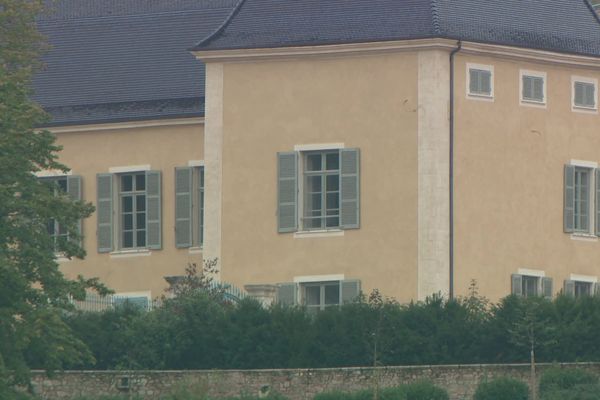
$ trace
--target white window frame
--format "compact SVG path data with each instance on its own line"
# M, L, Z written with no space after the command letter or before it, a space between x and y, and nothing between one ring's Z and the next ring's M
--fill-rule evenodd
M594 78L573 75L571 78L571 99L572 111L576 112L596 114L598 113L598 79ZM579 106L575 104L575 83L577 82L593 84L595 89L594 92L594 107Z
M341 305L341 283L345 278L344 274L333 274L331 275L324 275L304 276L294 277L293 282L297 284L298 291L297 295L298 303L299 304L311 309L318 310L324 310L326 307L324 303L324 286L328 285L332 285L337 282L338 285L339 295L338 303L329 305L330 306L337 306ZM306 294L306 286L319 286L321 289L321 293L320 297L321 303L319 306L308 306L305 304Z
M520 105L525 106L530 106L540 108L547 108L547 74L546 72L521 69L519 75L519 93ZM533 99L523 99L523 81L524 77L528 77L541 78L543 81L543 97L542 101L538 101Z
M541 270L533 269L518 268L518 274L525 278L536 278L536 292L533 296L539 296L543 295L542 278L546 277L545 271ZM527 297L524 290L522 288L522 296Z
M489 101L494 102L495 93L494 82L495 78L494 73L494 66L492 65L481 64L471 63L466 63L466 94L467 98L472 100ZM471 93L470 88L470 81L471 77L470 70L472 69L481 70L490 72L490 93L489 95L478 93Z
M595 200L596 186L598 183L595 178L595 171L598 167L598 163L589 161L577 160L570 160L569 164L575 167L580 168L588 169L590 173L589 197L588 201L589 207L588 211L589 215L588 228L587 232L580 231L571 233L571 239L577 240L598 241L598 238L595 234L595 223L596 213Z

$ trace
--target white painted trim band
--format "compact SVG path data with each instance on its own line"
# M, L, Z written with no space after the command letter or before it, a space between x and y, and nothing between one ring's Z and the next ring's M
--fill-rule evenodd
M598 277L596 276L585 275L575 274L570 274L570 280L575 281L583 282L596 283L598 282Z
M529 269L519 268L518 270L518 274L527 276L540 277L545 277L545 271L534 269Z
M317 238L326 237L337 237L344 236L344 230L335 229L337 230L327 230L305 231L301 231L295 232L293 237L296 239Z
M147 164L143 165L122 166L114 167L110 167L109 170L110 173L119 173L136 172L147 171L151 170L151 166L150 164Z
M131 129L148 127L169 126L192 125L204 125L204 117L195 117L193 118L157 120L153 120L134 122L109 123L101 124L79 125L46 128L51 132L56 133L86 132L93 131L115 130L126 129Z
M344 143L326 143L322 144L313 144L295 145L294 147L294 151L313 151L326 150L341 149L345 148Z
M145 256L149 256L152 254L150 250L146 249L142 249L138 250L116 251L109 253L111 259L112 258L125 258L134 257Z
M72 175L72 171L68 170L70 171L65 172L58 170L42 170L44 171L39 171L34 173L35 176L39 178L52 177L57 177L70 176Z
M188 167L202 167L205 165L204 160L189 160L188 163Z
M583 167L588 168L598 168L598 163L596 162L591 161L579 160L571 159L570 161L570 165L575 166Z
M341 281L345 279L345 274L332 274L330 275L320 275L300 276L294 277L293 280L294 283L307 283L316 282L337 281Z

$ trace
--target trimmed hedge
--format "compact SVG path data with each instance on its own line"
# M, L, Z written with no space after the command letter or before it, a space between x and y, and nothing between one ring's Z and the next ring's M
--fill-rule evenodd
M529 387L523 382L516 379L504 377L482 382L478 385L474 396L474 400L527 400L529 397Z
M587 371L579 369L569 369L553 368L544 372L540 380L540 394L542 400L600 400L600 386L598 383L598 377Z
M427 381L423 381L404 385L396 387L381 388L378 393L379 400L449 400L448 393L443 389L438 387ZM373 389L351 392L333 391L320 393L315 396L313 400L373 400L374 396Z

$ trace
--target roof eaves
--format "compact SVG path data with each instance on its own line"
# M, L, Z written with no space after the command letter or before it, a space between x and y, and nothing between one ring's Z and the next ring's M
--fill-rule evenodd
M245 1L246 0L239 0L238 2L227 17L219 27L215 31L192 47L187 50L189 51L193 51L200 50L204 46L205 46L220 35L223 31L230 23L241 8Z

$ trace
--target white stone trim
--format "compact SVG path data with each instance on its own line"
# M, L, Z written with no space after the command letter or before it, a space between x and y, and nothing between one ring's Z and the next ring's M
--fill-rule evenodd
M320 282L337 281L341 281L345 279L345 274L332 274L330 275L320 275L300 276L296 276L292 279L294 283L305 283Z
M598 79L594 78L572 75L571 78L571 101L572 111L581 113L594 114L598 114ZM594 102L594 107L575 106L575 82L589 83L593 84L595 88L594 93L595 97Z
M580 232L575 232L570 235L570 239L574 240L592 242L597 242L599 238L595 235L590 233Z
M134 292L124 292L116 293L112 296L115 297L127 298L146 297L150 302L151 300L151 291L138 291Z
M598 168L598 164L597 162L581 160L571 159L569 163L569 164L573 166L589 168L594 169Z
M494 66L492 65L472 63L466 63L466 96L468 99L475 100L493 102L494 98L495 91L494 84L495 77L494 72ZM470 92L470 69L475 69L487 71L491 73L490 82L490 95L479 94Z
M345 148L344 143L327 143L323 144L312 144L294 145L294 151L302 152L305 151L313 151L330 150L341 149Z
M202 254L203 252L203 248L201 247L191 247L189 248L188 249L188 254Z
M542 278L546 276L545 271L541 270L533 269L519 268L517 273L524 276L528 276Z
M542 71L537 71L522 69L520 69L519 74L519 101L520 105L525 106L539 108L547 108L548 97L547 94L547 73ZM526 76L537 77L543 79L543 101L529 100L523 98L523 77Z
M448 53L440 50L431 50L418 53L418 229L417 299L422 300L435 293L448 294L450 282L449 273L449 184L449 129L448 108L450 67Z
M572 240L591 241L595 242L599 238L594 234L595 232L594 228L596 223L595 202L596 187L597 183L595 177L595 169L599 167L597 162L571 159L570 161L570 165L577 167L585 168L590 170L590 179L589 186L590 190L588 202L590 208L589 210L589 230L586 232L573 232L570 236Z
M572 281L584 282L591 283L597 283L598 281L598 277L596 276L585 275L575 274L570 274L570 278L568 278Z
M134 257L147 256L151 256L152 252L148 249L134 249L132 250L120 250L114 251L109 253L110 258L127 258Z
M121 173L136 172L147 171L151 170L151 165L149 164L146 164L142 165L120 166L115 167L111 167L108 169L109 173L114 173L116 174Z
M160 120L135 121L131 122L109 123L100 124L78 125L46 128L51 132L55 134L64 133L80 133L94 131L116 130L142 128L148 127L171 126L194 125L204 125L204 117L194 117L192 118L164 119Z
M205 165L204 160L189 160L187 165L189 166L187 167L202 167Z
M330 237L337 237L344 236L344 230L340 229L333 229L329 230L316 230L300 231L294 232L294 238L297 239L315 238Z
M34 173L35 176L39 178L56 177L61 177L70 176L72 175L72 171L70 170L66 172L65 172L58 170L41 170L43 171L38 171Z

